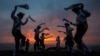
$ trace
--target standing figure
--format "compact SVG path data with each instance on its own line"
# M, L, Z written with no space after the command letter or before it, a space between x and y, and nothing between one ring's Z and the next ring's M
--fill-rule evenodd
M65 43L65 48L68 50L66 51L73 52L73 46L74 44L73 37L72 33L73 29L74 28L70 27L69 23L65 23L65 26L58 26L61 27L65 27L66 28L66 32L60 31L58 32L62 32L67 35L66 36L64 39Z
M45 40L45 34L43 32L40 37L40 44L43 50L45 49L44 38Z
M26 42L26 52L30 51L29 50L30 42L29 44L29 39L27 39Z
M41 33L40 40L40 45L43 50L45 50L45 47L44 40L53 36L47 37L45 37L45 33Z
M40 32L41 26L42 25L46 23L41 23L43 24L39 24L34 31L35 33L35 38L34 36L35 41L34 46L34 51L37 51L35 50L40 48L39 44L40 44L39 34L45 30L43 28Z
M17 17L15 14L17 10L18 7L17 4L11 14L11 19L12 17L13 22L12 35L14 36L15 42L15 52L18 52L19 50L19 46L21 48L25 46L25 41L26 37L21 33L21 26L26 24L28 21L28 17L24 23L21 21L23 19L24 15L24 13L20 12L17 14Z
M59 49L60 47L60 36L57 36L56 41L56 48Z
M91 52L91 49L86 46L83 42L82 39L88 28L87 18L91 15L88 11L84 10L84 5L81 3L76 3L78 4L73 4L73 5L67 8L65 8L65 10L72 9L73 12L77 15L76 19L76 23L73 23L69 21L70 23L71 24L78 27L77 28L77 29L74 39L77 44L77 47L81 50L87 52ZM67 20L65 19L64 19L65 21Z

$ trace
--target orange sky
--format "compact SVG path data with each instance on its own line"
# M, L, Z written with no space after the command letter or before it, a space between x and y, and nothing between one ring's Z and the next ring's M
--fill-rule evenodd
M52 19L51 23L50 23L51 25L48 26L49 22L47 22L47 24L42 27L49 27L50 28L50 31L45 31L45 32L49 32L50 33L50 36L53 36L53 37L49 38L48 39L45 39L45 44L49 45L49 44L52 44L55 45L56 44L56 38L57 36L60 36L61 42L62 44L61 45L64 45L64 41L63 40L65 36L63 33L59 33L58 30L62 30L62 31L65 31L65 29L64 28L58 28L56 27L56 24L59 24L60 20L58 20L56 17L55 19ZM23 33L23 35L25 35L26 36L26 38L30 40L30 42L32 44L34 43L34 31L33 31L35 28L39 23L35 23L29 20L29 22L25 26L22 26L22 33ZM83 40L86 44L90 44L91 45L91 44L98 45L99 38L98 39L93 37L89 37L89 33L94 32L94 31L91 31L89 29L83 38ZM4 36L5 37L5 39L2 38L2 41L1 42L3 42L3 43L14 43L14 37L12 36L11 33L9 33L10 35L7 36L8 35ZM75 30L75 27L73 27L74 28L73 35L75 34L76 30ZM8 38L8 36L10 37ZM43 22L45 22L43 21ZM45 20L46 21L46 20ZM48 21L48 20L47 20ZM63 25L63 24L62 24ZM52 25L53 25L53 26ZM52 27L51 27L52 26ZM96 43L97 43L97 44Z

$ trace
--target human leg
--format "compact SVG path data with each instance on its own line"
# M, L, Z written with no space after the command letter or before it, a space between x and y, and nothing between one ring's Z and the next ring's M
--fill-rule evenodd
M23 34L20 34L21 42L21 46L24 47L25 46L25 42L26 38Z
M34 51L36 51L36 45L37 43L35 41L34 46Z
M18 36L19 31L13 29L12 32L13 37L14 35L15 43L15 52L18 52L19 50L20 41L19 34Z
M19 38L15 38L15 49L17 53L19 50L20 43L20 39Z
M82 40L83 37L87 30L87 29L84 25L80 25L78 26L77 27L77 31L75 36L74 39L77 44L77 46L80 50L85 51L86 51L86 47L87 49L86 44L85 46Z

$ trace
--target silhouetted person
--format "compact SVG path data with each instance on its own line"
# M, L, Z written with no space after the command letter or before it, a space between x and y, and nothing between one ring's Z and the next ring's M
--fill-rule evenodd
M26 42L26 52L30 51L29 50L30 42L29 44L29 39L27 39Z
M44 38L45 40L45 35L46 34L42 33L40 39L40 44L43 50L45 49Z
M60 36L57 36L56 41L56 48L59 49L60 47Z
M35 39L34 47L34 51L36 51L36 49L39 49L40 39L39 38L39 34L45 30L43 28L40 32L41 26L40 25L46 24L44 23L41 24L36 27L36 29L34 29L35 35L34 39Z
M84 5L81 3L77 3L79 4L75 4L67 8L65 8L65 10L68 10L68 8L71 8L73 12L77 15L76 19L76 23L74 23L70 22L70 24L77 26L77 29L74 39L77 44L77 47L82 50L88 52L90 52L89 48L83 43L82 39L88 28L87 18L91 15L88 11L84 10Z
M53 36L47 37L45 37L45 33L41 33L40 40L40 45L44 51L45 49L45 47L44 40Z
M72 33L73 29L74 28L70 27L69 23L65 23L65 26L58 26L61 27L65 27L66 28L66 32L60 31L58 32L62 32L67 35L66 36L64 39L65 43L65 49L66 47L68 51L73 52L73 46L74 44L73 37Z
M24 13L20 12L17 14L17 16L15 16L15 13L16 13L18 6L16 5L13 11L12 10L11 17L13 21L12 35L14 36L14 39L15 39L15 50L17 52L19 51L19 45L21 48L25 46L25 39L27 38L21 33L21 25L25 25L28 22L28 17L24 23L21 21L23 18L24 17ZM20 45L21 45L21 46Z

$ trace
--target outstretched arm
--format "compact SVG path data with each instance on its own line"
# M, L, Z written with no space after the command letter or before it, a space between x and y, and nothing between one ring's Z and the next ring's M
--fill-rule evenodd
M16 5L13 11L12 10L11 17L12 19L15 18L15 14L17 10L17 6Z
M66 34L66 32L60 31L57 32L61 32L65 34Z
M70 21L65 18L63 18L62 21L65 21L70 23L72 21Z
M38 25L39 26L46 24L45 23L45 22Z
M72 25L77 26L77 24L73 23L70 21L64 18L63 17L63 21L65 21L71 24Z
M74 23L70 22L71 25L77 26L77 23Z
M65 26L58 25L57 27L61 27L65 28Z
M46 39L54 36L50 36L48 37L43 38Z
M84 8L84 7L83 3L76 3L78 4L74 4L66 8L63 9L67 10L72 9L78 6L82 9Z
M24 23L22 21L22 25L25 25L28 21L28 17Z
M45 30L51 30L48 28L43 28L40 32L40 33L44 31Z
M37 22L30 16L29 15L30 20L32 20L33 22Z

